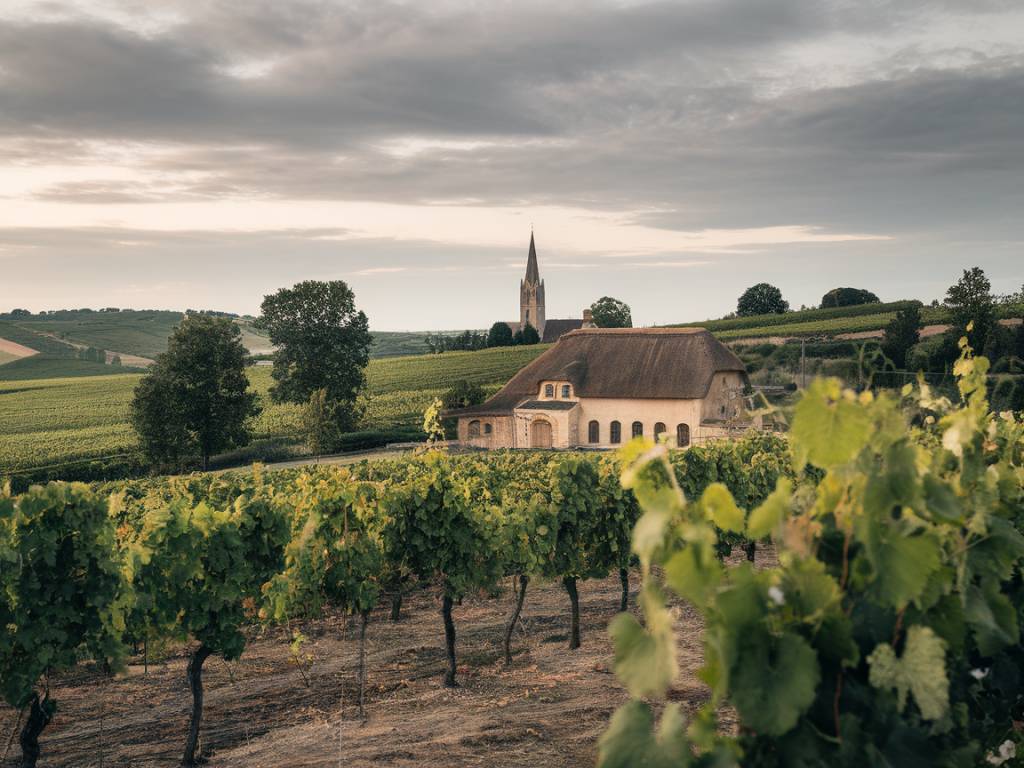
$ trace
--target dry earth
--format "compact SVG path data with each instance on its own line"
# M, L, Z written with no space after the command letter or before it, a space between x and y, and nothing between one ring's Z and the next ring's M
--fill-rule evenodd
M8 354L16 358L22 358L38 354L37 351L15 342L6 339L0 338L0 351Z
M308 671L290 661L288 629L280 628L253 639L240 661L229 664L213 656L205 668L206 702L200 746L210 765L234 768L405 766L508 766L527 768L594 765L598 740L613 710L628 698L611 669L612 649L605 629L618 608L618 577L580 584L583 648L567 651L568 599L558 583L530 584L522 624L514 636L514 664L506 668L499 648L512 597L509 589L497 598L471 597L455 608L461 687L450 691L440 686L444 667L443 632L436 590L420 590L407 598L400 623L390 623L383 607L374 614L368 632L367 718L360 720L355 707L357 646L355 628L340 614L300 627L308 639L302 652L314 656ZM50 682L61 709L43 735L40 768L136 768L177 765L183 748L189 701L183 648L177 648L143 674L138 656L126 677L105 680L94 668L81 669ZM679 604L679 653L683 672L669 696L690 712L708 699L708 689L694 676L701 663L700 620L689 606ZM0 709L0 749L12 735L17 713ZM16 765L16 739L4 767ZM731 727L731 714L723 711L723 727Z

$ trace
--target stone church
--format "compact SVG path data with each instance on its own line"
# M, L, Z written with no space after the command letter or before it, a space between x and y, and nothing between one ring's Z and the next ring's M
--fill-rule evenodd
M520 283L520 318L518 322L507 322L513 333L529 325L536 329L542 343L554 343L564 334L580 328L594 327L589 309L584 310L582 319L547 319L545 308L545 285L540 276L534 236L531 231L531 236L525 277Z
M614 448L636 436L665 437L681 448L710 439L736 436L751 428L761 428L760 417L749 414L745 392L748 382L745 367L733 352L702 328L580 328L570 331L516 375L484 404L449 412L458 419L458 437L463 446L482 448ZM532 275L537 276L531 248ZM536 304L531 305L531 317L536 317Z

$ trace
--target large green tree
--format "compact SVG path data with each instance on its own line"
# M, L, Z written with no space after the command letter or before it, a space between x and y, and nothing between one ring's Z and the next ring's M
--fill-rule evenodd
M205 469L212 454L250 441L249 419L260 412L255 392L250 391L245 369L247 352L241 341L241 330L229 319L190 314L172 332L166 353L159 355L148 373L136 387L132 404L132 421L144 452L153 464L177 466L186 458L199 454Z
M821 308L852 306L880 302L879 296L868 290L848 287L838 287L829 291L823 296L820 304Z
M921 321L920 306L913 304L903 309L899 310L893 320L886 327L882 344L882 350L898 369L905 368L910 349L919 342Z
M985 350L988 337L996 323L995 304L991 291L991 284L983 270L977 266L964 271L961 278L948 289L944 302L951 315L953 333L958 337L966 335L972 348L979 351ZM969 332L966 326L973 323Z
M605 295L593 303L590 308L594 324L601 328L625 328L632 327L632 321L630 307L622 301Z
M489 330L487 338L487 347L501 347L513 345L513 332L508 323L499 321L494 323Z
M368 363L371 338L365 313L356 309L354 293L344 281L303 281L290 288L283 288L263 299L258 326L268 333L271 342L276 348L272 373L275 384L270 391L275 401L306 403L314 390L325 389L329 400L338 405L337 412L345 430L350 428L356 419L355 401L365 381L365 369Z
M789 303L782 298L781 290L769 283L758 283L745 291L738 300L737 309L737 316L748 316L766 314L781 314L789 311Z

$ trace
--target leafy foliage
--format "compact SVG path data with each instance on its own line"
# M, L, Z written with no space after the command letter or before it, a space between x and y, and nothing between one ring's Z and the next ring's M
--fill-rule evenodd
M819 305L823 308L852 306L880 302L878 296L869 290L845 287L830 289L823 297Z
M632 321L630 307L622 301L605 295L593 303L590 307L594 324L601 328L627 328L632 327Z
M303 281L290 288L283 288L263 299L258 326L267 332L271 342L276 348L272 373L275 383L270 395L278 402L304 403L315 390L325 389L330 400L348 407L349 422L354 422L356 397L364 384L371 340L366 315L355 307L355 295L344 281Z
M781 291L776 287L767 283L758 283L745 291L740 297L737 304L737 315L742 317L766 314L780 314L788 312L789 304L782 297Z
M248 421L259 413L256 395L249 390L245 369L246 351L241 342L241 331L230 319L188 314L170 337L168 347L137 386L132 403L132 421L145 454L154 463L176 466L192 452L199 452L205 468L211 454L229 447L246 444L250 438Z
M601 765L621 765L630 751L660 759L657 745L670 745L679 754L744 766L977 765L987 755L1012 753L1024 695L1017 669L1024 657L1019 628L1024 540L1018 528L1024 521L1024 426L1011 414L991 415L984 391L988 362L965 351L957 365L960 405L934 395L926 385L904 388L902 409L894 397L844 392L836 381L816 381L797 407L791 434L793 470L778 477L776 489L747 515L746 537L773 535L780 565L755 571L747 564L725 567L714 557L723 530L740 520L723 487L711 485L698 496L683 496L662 446L631 446L623 483L632 488L644 511L632 538L644 576L644 624L619 617L612 628L618 674L634 696L662 698L675 677L675 645L664 591L669 590L692 603L705 619L705 678L714 696L698 717L713 724L715 707L726 700L738 711L740 735L706 737L667 710L656 736L651 736L652 718L644 703L629 703L616 715L602 740Z

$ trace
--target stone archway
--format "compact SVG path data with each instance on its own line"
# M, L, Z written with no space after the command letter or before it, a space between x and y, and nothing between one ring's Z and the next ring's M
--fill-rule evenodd
M535 419L530 426L530 444L531 448L540 449L549 449L553 447L552 432L552 426L549 421L542 419Z

